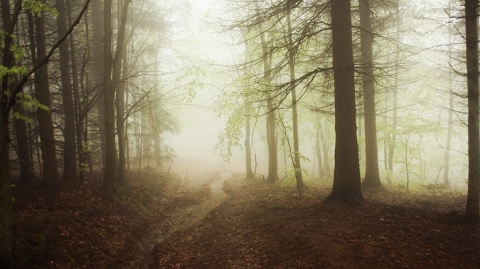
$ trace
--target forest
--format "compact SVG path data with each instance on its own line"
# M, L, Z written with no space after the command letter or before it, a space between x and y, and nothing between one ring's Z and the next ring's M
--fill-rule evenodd
M0 0L0 268L480 268L480 133L478 0L189 0Z

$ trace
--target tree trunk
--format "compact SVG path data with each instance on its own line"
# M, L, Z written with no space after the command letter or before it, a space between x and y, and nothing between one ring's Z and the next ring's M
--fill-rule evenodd
M292 127L294 146L294 170L297 186L300 192L304 185L301 166L300 156L298 128L298 122L297 99L296 95L295 74L295 51L292 36L291 18L290 14L291 12L290 2L287 2L289 6L287 16L287 31L289 58L290 84L292 100Z
M444 159L443 184L447 187L449 184L450 160L451 145L451 141L453 134L453 117L454 97L452 85L453 77L453 73L450 71L448 80L449 100L448 123L446 147L445 148ZM448 39L449 43L447 44L452 44L452 35L455 30L450 25ZM452 46L448 46L448 54L450 63L453 59ZM450 2L449 0L449 12L452 10Z
M274 182L278 180L278 154L277 143L276 126L276 122L275 109L272 103L271 97L268 97L267 104L267 111L268 109L267 117L267 138L269 162L268 170L268 174L267 181Z
M329 155L330 149L328 141L329 137L329 128L327 124L328 123L326 123L320 133L321 138L319 139L322 141L322 145L324 158L323 157L325 176L327 177L331 177L332 173L331 172L330 163L330 159Z
M363 199L361 188L358 148L356 133L356 116L355 93L354 70L352 44L351 15L351 9L350 0L336 0L331 2L332 33L333 45L333 60L335 99L335 129L336 133L335 152L335 162L334 179L332 191L326 201L337 201L351 203L360 203Z
M270 93L268 93L266 98L267 100L267 140L269 161L267 181L274 182L278 180L278 161L277 144L276 125L275 106L274 108L272 97ZM267 52L267 45L264 31L260 28L260 35L262 50L263 71L264 75L263 80L264 80L264 84L268 87L271 85L272 77L271 71L272 61L271 55ZM270 89L266 90L270 92Z
M20 167L20 174L19 181L22 182L27 183L32 181L34 177L33 172L33 166L31 160L31 155L30 151L28 138L27 133L27 123L22 119L14 119L14 124L16 140L16 151ZM25 110L21 108L21 104L16 103L13 108L14 112L23 115L25 114Z
M103 0L97 0L92 2L92 67L95 87L98 95L97 106L97 125L99 129L100 145L101 158L103 167L105 164L105 147L106 143L105 138L105 132L104 128L105 116L104 97L105 93L104 89L105 85L103 85L104 81L104 40L104 21Z
M84 141L83 137L84 129L83 125L84 121L84 116L87 112L85 108L84 103L88 103L87 98L80 98L80 93L81 83L79 77L76 58L75 51L75 44L74 39L72 36L69 40L71 65L72 69L72 85L73 97L75 113L75 127L76 145L78 161L78 168L79 166L78 176L80 184L83 184L85 180L85 175L87 160L86 155L86 151L84 148ZM71 1L66 1L66 6L68 17L68 22L70 26L72 23L72 14ZM80 70L84 70L86 60L82 63L83 67Z
M104 66L103 77L104 99L104 111L105 113L104 118L105 142L105 157L103 181L103 188L108 192L113 192L114 187L116 168L116 155L115 132L115 89L112 83L112 68L113 64L112 47L112 0L104 0L104 41L103 58Z
M469 164L468 185L467 204L466 202L465 216L466 220L479 222L479 177L480 169L479 126L479 91L478 74L479 70L478 65L478 19L477 10L478 0L465 0L465 14L466 36L466 53L467 75L468 97L468 148Z
M396 130L397 128L397 119L398 89L399 71L400 51L398 48L395 52L395 68L393 94L393 108L392 123L391 130ZM393 171L395 151L397 140L396 132L393 131L389 139L388 148L387 171L393 178ZM400 31L401 19L400 14L399 5L397 5L396 14L396 38L397 42L400 42L400 34L399 36Z
M7 97L11 94L12 87L11 83L15 80L13 75L3 74L0 77L0 243L0 268L14 268L14 262L13 249L15 242L15 234L13 208L13 202L11 194L11 184L9 176L10 163L9 156L10 141L9 132L10 109L12 105ZM1 65L7 68L11 68L15 66L15 61L12 48L14 42L13 37L16 21L16 16L20 13L22 5L22 0L16 0L14 4L14 12L11 12L10 0L0 0L0 8L3 31L0 40L2 44L0 47L1 53Z
M365 149L366 171L365 178L363 182L363 186L374 187L378 187L382 186L379 174L376 121L375 94L373 67L373 53L372 47L373 39L370 13L371 15L369 0L359 0L361 37L362 71L363 97L364 101L365 136Z
M117 179L121 181L125 180L125 171L126 167L125 152L124 120L125 112L125 90L127 83L125 81L128 73L126 57L127 49L126 51L127 39L125 36L125 32L128 14L128 8L131 0L126 0L121 7L121 11L120 24L117 36L117 44L114 64L113 67L113 78L112 85L116 88L117 96L115 100L117 113L116 117L118 141L118 145L119 159L117 173ZM120 80L121 74L123 74L123 80L121 83ZM123 66L123 72L121 71Z
M64 147L63 151L64 159L64 167L63 179L77 179L76 151L75 136L75 114L73 100L71 76L71 67L69 61L69 55L68 42L64 42L59 46L60 60L61 84L62 88L61 90L62 94L64 118ZM64 0L55 0L56 8L58 12L57 19L57 32L58 38L62 38L67 33L67 24L65 3Z
M43 175L47 189L47 203L49 210L53 210L54 188L58 180L58 167L57 163L55 142L54 135L54 130L51 112L40 108L37 111L37 115L39 122L39 130L42 154L43 166ZM49 74L47 65L43 65L37 70L35 77L35 90L38 101L49 108L51 107L51 103L49 87ZM46 58L45 30L44 17L42 16L34 16L35 32L35 40L31 42L35 42L37 50L37 60Z
M10 188L9 171L9 132L8 123L9 115L8 111L4 111L3 107L6 103L2 101L2 107L0 119L0 195L0 243L0 267L3 268L11 268L13 265L13 257L12 253L14 241L13 212L13 205ZM1 92L4 92L3 87Z
M318 122L316 127L315 144L315 148L317 159L318 168L319 176L321 179L325 177L324 163L323 161L321 149L320 144L320 138L321 124L322 123Z
M254 175L252 169L252 165L251 134L251 111L252 111L250 102L247 100L245 100L245 122L246 126L245 133L245 139L244 143L246 156L246 179L253 179Z

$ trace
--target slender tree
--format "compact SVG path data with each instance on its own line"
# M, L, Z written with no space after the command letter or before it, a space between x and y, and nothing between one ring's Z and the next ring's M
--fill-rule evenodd
M479 62L478 57L478 0L465 0L465 14L466 36L466 55L467 77L468 99L468 153L469 161L468 184L468 190L466 207L465 212L465 218L469 221L479 221L479 188L480 168L479 125L479 81L478 74L479 70L478 66Z
M304 186L300 157L299 135L298 132L298 116L296 86L295 63L295 59L296 49L293 42L292 24L291 17L291 13L293 8L290 1L287 1L287 31L286 35L288 52L288 63L290 75L290 88L292 99L292 127L294 146L294 160L293 167L298 189L301 190Z

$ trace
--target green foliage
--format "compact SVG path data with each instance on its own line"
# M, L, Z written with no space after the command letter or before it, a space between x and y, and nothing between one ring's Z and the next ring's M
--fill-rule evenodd
M219 140L215 147L215 151L219 152L222 157L224 162L229 163L232 156L232 147L241 146L239 142L243 136L242 129L244 126L244 121L245 119L243 113L241 113L244 109L237 109L230 117L227 122L224 132L220 133L218 137Z
M24 10L29 10L34 14L39 17L40 17L44 14L42 13L49 13L54 15L55 17L58 16L58 11L54 8L47 4L40 1L32 0L23 0L23 1L22 5Z
M296 183L295 170L292 166L288 168L283 168L281 172L284 176L284 177L281 182L281 186L283 187L290 186L296 186L297 182ZM302 171L302 175L303 181L306 185L311 183L311 179L308 173L305 169L301 169Z
M182 95L182 101L186 103L191 103L195 98L197 94L197 91L203 88L204 84L199 78L205 76L205 71L201 68L197 66L191 66L184 71L181 75L177 76L175 80L178 83L183 82L181 83L187 82L181 87L186 91L184 95Z
M0 65L0 81L2 81L6 78L8 79L8 83L10 83L14 81L16 77L27 73L28 71L26 67L20 66L7 67L2 65ZM4 93L8 95L11 93Z
M17 96L17 102L21 104L23 108L28 109L35 108L46 111L50 111L49 107L40 103L38 100L28 93L20 92ZM12 113L14 117L14 118L18 120L22 120L27 122L29 123L33 122L31 118L18 112L14 112Z

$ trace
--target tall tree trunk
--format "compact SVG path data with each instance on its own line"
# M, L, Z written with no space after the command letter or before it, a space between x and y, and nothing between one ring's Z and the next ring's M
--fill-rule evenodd
M54 188L58 180L58 167L57 163L55 142L54 135L54 130L51 112L44 109L37 109L37 115L39 122L39 130L42 154L43 166L43 175L47 189L47 203L49 210L53 210ZM51 107L51 101L49 87L49 74L47 65L42 65L35 74L35 90L38 101L49 108ZM35 32L35 40L32 40L36 45L37 60L46 58L45 30L44 17L42 16L34 16Z
M466 53L467 75L468 99L468 149L469 163L468 186L467 202L465 212L465 218L469 221L479 221L479 183L480 173L479 122L479 89L478 74L479 70L478 66L479 62L478 57L478 17L477 13L478 5L478 0L465 0L465 14L466 36Z
M33 171L33 166L31 160L31 155L27 133L27 123L22 119L15 119L14 122L16 141L16 152L18 157L20 168L20 174L19 181L25 183L30 182L34 178ZM25 110L21 108L21 104L16 103L13 108L14 112L23 115L25 114Z
M335 153L335 162L334 179L332 191L326 201L338 201L350 203L360 203L363 199L361 188L358 147L356 132L356 115L354 71L351 20L351 7L350 0L336 0L331 2L332 33L333 45L333 60L335 99L335 128L336 132Z
M267 181L274 182L278 180L278 156L276 128L276 124L275 107L274 108L272 97L270 93L268 93L266 98L267 100L267 140L269 161ZM268 87L271 85L272 77L271 71L272 59L270 54L268 53L267 48L265 33L261 28L260 30L260 37L262 46L263 70L264 74L263 81L264 79L264 84ZM266 90L270 92L270 89Z
M393 108L392 123L391 130L397 130L397 122L398 86L400 67L399 63L400 59L400 51L398 48L395 52L395 68L393 92ZM397 140L397 136L395 131L393 131L389 136L388 151L387 168L388 166L387 172L390 174L388 175L393 177L393 167L394 161L395 151ZM401 21L399 5L397 5L396 12L396 38L397 42L400 42L400 29Z
M7 108L10 106L8 98L6 98L11 86L8 82L10 78L6 76L2 76L0 80L1 84L0 101L1 108L0 113L0 243L0 268L13 268L14 262L13 252L14 240L13 211L13 203L11 194L9 172L10 166L9 153L10 145L9 128L10 110ZM1 0L1 10L3 27L7 32L4 33L5 36L2 41L4 43L2 49L2 66L10 68L14 66L14 59L11 47L13 41L12 37L14 25L10 13L10 0ZM17 1L16 6L20 5L21 1Z
M325 176L330 178L332 174L330 166L330 159L329 155L330 149L328 141L329 137L329 128L326 122L325 124L322 131L321 129L320 136L321 136L320 140L322 141L322 145L324 157L323 159L324 161L324 166Z
M320 143L320 139L321 123L319 122L317 122L316 126L315 145L315 149L317 158L318 170L319 174L319 178L324 178L325 176L324 162L322 156L321 148Z
M373 39L371 24L371 14L369 0L359 0L361 37L362 71L363 97L364 99L365 136L365 149L366 171L365 178L363 182L363 186L378 187L382 185L379 174L377 138L375 93L373 67L373 51L372 47Z
M444 163L443 184L447 186L449 185L450 159L451 145L451 141L453 134L453 108L454 96L452 86L453 74L454 73L450 72L448 81L449 97L448 125L447 134L447 138L444 156ZM452 37L454 29L453 27L449 27L449 31L448 42L449 40L448 53L449 61L453 60L452 47ZM451 4L449 0L449 12L451 12Z
M288 7L287 18L287 28L288 50L290 78L290 84L292 100L292 127L294 146L294 170L297 186L300 192L304 185L301 166L299 144L298 123L297 98L296 94L295 69L295 50L292 37L291 14L291 9L290 2L287 2Z
M125 171L126 167L125 154L124 120L125 112L125 88L127 84L125 81L128 73L128 68L126 60L126 52L127 38L125 37L125 33L128 15L129 5L132 0L125 0L122 5L119 4L120 13L119 24L119 28L117 36L117 43L115 57L113 65L113 72L112 85L116 88L117 96L115 101L117 114L116 117L119 150L119 159L117 173L117 179L121 181L125 180ZM121 83L120 80L122 73L123 75L123 80ZM122 72L122 66L123 67L123 74Z
M112 52L112 0L104 0L104 25L103 60L104 64L103 77L104 101L104 123L103 121L105 132L105 160L104 165L103 186L106 191L111 192L114 190L114 186L116 169L116 154L115 131L115 88L112 82L113 53Z
M75 134L75 114L73 100L71 76L71 69L69 57L68 41L62 43L59 48L60 58L60 65L62 92L64 119L64 147L63 151L64 161L64 167L63 179L78 179L77 175ZM57 34L59 39L66 35L67 29L66 9L64 0L55 0L56 8L58 12L57 19Z
M0 268L9 268L13 266L13 257L12 252L14 241L13 212L13 205L10 188L9 171L9 130L8 126L9 112L2 109L0 120L0 140L1 138L0 147L0 242L3 242L0 245Z
M449 180L450 162L451 142L453 134L453 100L454 96L452 92L449 95L449 104L447 137L445 152L444 155L444 167L443 180L443 184L447 186L449 185ZM449 84L451 84L451 80L449 80Z
M7 108L10 106L7 93L11 90L9 82L10 78L2 75L0 78L0 151L0 243L0 268L12 268L14 264L13 248L15 239L14 235L13 216L13 203L11 195L9 172L10 165L9 154L10 143L9 128L10 110ZM14 63L13 53L11 49L13 42L12 36L15 22L11 16L10 0L1 0L0 4L2 24L5 31L2 40L3 44L0 47L2 50L2 66L9 68L13 67ZM15 9L20 9L22 1L18 0L15 3Z
M69 40L71 65L72 69L72 83L73 97L75 113L75 125L76 147L77 151L78 165L79 169L78 174L80 184L83 184L85 180L85 175L87 160L86 155L86 151L84 148L84 141L83 137L84 129L83 125L84 121L84 112L86 115L86 109L84 109L84 103L88 103L87 98L80 98L80 93L81 83L79 79L78 67L75 52L75 44L74 39L72 36ZM66 6L68 17L68 22L70 26L72 23L72 12L71 1L66 1ZM83 61L81 70L85 70L86 61ZM86 22L87 36L88 40L88 22Z
M246 126L245 131L245 138L244 142L246 157L246 179L253 179L254 177L253 171L252 168L252 160L251 139L251 112L252 110L250 102L245 98L245 122Z
M268 97L267 104L267 111L268 109L267 118L267 138L269 162L268 170L268 174L267 181L274 182L278 180L278 152L277 145L276 122L275 109L272 103L271 97Z
M94 84L97 91L98 98L97 105L97 125L99 129L100 145L101 158L103 167L105 170L105 148L106 142L104 126L105 116L105 109L104 105L105 101L104 80L104 39L104 21L103 0L97 0L92 2L92 60L92 68L94 75Z

